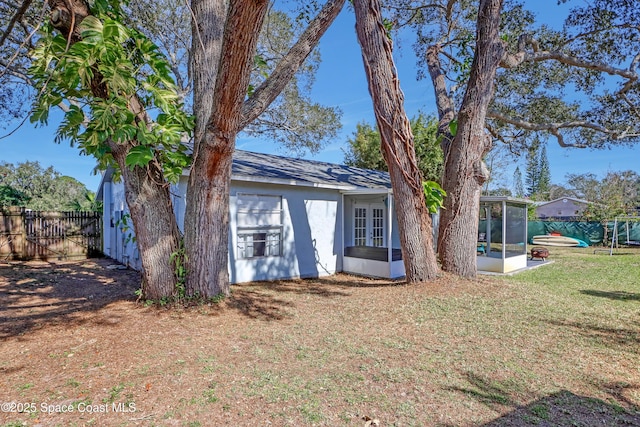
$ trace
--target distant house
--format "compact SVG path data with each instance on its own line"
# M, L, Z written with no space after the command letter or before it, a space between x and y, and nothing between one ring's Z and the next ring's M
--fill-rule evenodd
M568 197L563 197L551 201L538 203L536 206L536 216L541 219L571 220L578 219L584 211L591 203L589 201Z
M399 278L405 274L393 205L394 201L389 175L383 172L321 162L236 150L233 161L230 200L229 270L231 283L329 275L340 271L386 278ZM136 269L141 268L139 256L128 217L123 185L112 181L112 171L106 171L96 197L104 204L104 254ZM179 226L184 227L185 199L188 177L186 174L172 190L174 209Z

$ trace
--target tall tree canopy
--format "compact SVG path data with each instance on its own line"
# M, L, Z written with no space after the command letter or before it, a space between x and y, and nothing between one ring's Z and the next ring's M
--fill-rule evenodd
M551 175L545 143L536 140L533 145L528 148L526 158L526 175L525 179L527 192L526 195L534 200L549 200L550 189L551 185Z
M546 24L544 15L536 17L520 0L506 0L503 7L500 34L506 48L496 75L496 86L486 125L494 138L512 145L514 150L528 147L537 133L542 140L550 136L562 146L599 148L617 144L629 145L637 142L640 131L637 109L639 100L638 69L640 13L633 0L595 0L587 3L571 0L561 1L574 6L567 16L563 27L559 29ZM475 31L479 1L475 0L425 0L419 1L400 0L389 2L398 26L408 26L417 33L416 53L421 77L427 76L427 55L436 48L440 63L440 70L448 84L445 94L453 101L454 113L459 106L468 81L471 60L476 49Z
M516 197L521 198L525 196L524 186L523 181L522 174L518 166L514 171L513 177L514 185L514 193Z
M302 65L342 6L343 1L330 1L302 31L294 30L281 15L264 26L267 3L251 4L245 2L193 1L190 12L192 37L187 41L184 31L186 8L176 8L176 16L166 14L172 3L164 0L157 3L168 7L158 10L148 8L160 21L183 25L172 36L158 39L167 52L166 56L150 36L167 34L164 27L153 24L143 32L130 23L143 15L141 4L103 0L88 3L83 0L50 0L48 4L49 20L35 50L35 59L25 80L37 87L38 93L33 119L46 124L50 107L59 106L65 111L65 119L59 129L59 137L72 139L85 152L96 156L104 166L109 163L119 167L143 265L143 296L152 299L166 298L185 290L190 294L206 297L228 292L228 278L218 274L227 268L227 241L210 224L187 219L187 250L191 269L186 284L172 264L180 250L180 236L172 209L168 183L177 179L189 162L185 137L193 129L193 120L188 113L191 104L196 117L194 161L188 193L191 200L188 209L200 210L199 194L207 199L210 218L224 218L228 209L228 169L236 134L242 130L273 132L284 129L282 140L314 149L338 128L336 111L316 105L303 96L305 87L293 78L302 66L302 80L310 83L314 61L305 69ZM214 154L213 166L208 158L212 151L209 142L201 143L203 137L214 134L223 139L224 162ZM273 104L276 118L255 123ZM269 35L263 50L259 50L258 36L265 28ZM221 197L211 197L212 190L204 180L222 190ZM196 253L205 253L221 262L200 259ZM12 27L7 25L6 34L12 34ZM299 37L295 43L290 39L293 34ZM31 32L25 39L32 43ZM227 10L238 14L227 16Z
M562 29L536 24L534 15L525 9L522 3L514 0L505 0L504 5L496 3L489 14L483 13L490 2L469 0L427 0L423 1L397 0L389 3L398 25L411 27L417 34L416 52L419 64L424 64L421 76L429 75L434 85L440 120L440 133L444 135L445 167L444 187L448 194L447 204L440 230L440 255L444 269L465 275L476 274L472 256L475 227L474 200L479 193L462 194L463 188L455 177L477 176L476 185L481 186L486 179L479 160L490 146L469 148L485 137L478 128L474 137L466 141L458 137L461 121L469 100L467 95L488 81L496 84L486 94L490 99L477 100L476 106L487 104L486 114L480 110L485 131L494 141L502 141L510 145L515 152L525 152L537 138L544 140L550 137L564 147L585 147L600 148L613 145L635 143L640 132L637 110L640 92L637 69L640 13L632 0L595 0L588 3L576 2ZM495 11L502 16L492 42L487 45L481 43L482 30L496 17ZM497 67L474 68L474 64L485 64L494 59L485 48L501 44ZM474 153L461 163L449 163L451 149ZM454 233L452 228L458 220L462 226ZM468 243L447 245L453 240ZM446 215L454 211L458 219ZM481 76L473 74L480 69Z
M315 73L321 61L319 51L313 51L281 93L266 109L263 113L242 130L246 135L263 137L280 142L289 152L317 151L328 141L335 137L341 126L339 109L318 104L309 98L308 94L315 78ZM28 113L31 97L35 96L32 79L28 71L31 64L30 51L34 49L41 36L36 30L46 23L46 4L25 0L17 8L15 2L0 0L0 36L0 99L5 107L0 111L1 125L16 122L12 119L24 117ZM178 95L188 114L192 112L193 71L189 62L192 56L191 13L189 4L179 0L128 1L113 3L123 10L118 17L125 26L137 29L156 45L158 51L165 58ZM308 20L297 15L270 8L261 31L253 66L249 92L269 75L303 31ZM60 108L66 109L69 104L60 102Z
M0 205L9 206L23 206L30 209L37 210L65 211L86 210L93 210L96 206L92 203L93 193L86 188L84 184L71 177L63 176L52 167L43 168L38 162L26 162L15 165L0 161Z
M640 215L640 176L637 172L629 170L627 171L611 171L601 180L591 173L567 175L567 183L570 187L571 195L592 202L583 214L586 220L609 220L620 215Z
M241 130L244 134L276 141L291 152L301 153L306 150L314 152L321 148L323 144L332 139L340 128L340 110L315 103L308 95L315 80L315 73L321 61L319 51L315 50L310 53L305 62L290 79L279 95L258 117ZM150 2L138 0L131 0L127 8L129 19L158 45L170 64L177 84L183 93L188 110L192 111L191 97L194 85L193 78L195 74L191 60L194 50L191 24L192 18L191 7L182 0L154 0ZM249 96L285 57L292 45L303 34L309 19L270 7L261 28L254 60L251 65L251 75L248 90Z
M442 152L437 137L437 120L432 116L421 113L410 120L418 166L424 180L440 182L442 171ZM381 140L379 132L369 124L363 122L358 124L352 138L347 139L348 146L345 152L345 165L378 170L389 171L381 152Z
M0 103L4 106L0 110L0 129L5 129L6 125L19 118L24 118L28 113L30 105L30 96L33 92L32 84L27 71L30 64L29 51L35 47L36 38L34 36L35 27L40 20L44 6L41 1L24 0L20 2L4 1L0 2Z
M506 173L509 168L514 162L515 157L511 151L507 149L504 145L497 144L492 146L491 150L485 155L484 159L489 175L487 180L484 185L483 195L504 196L510 196L515 194L509 187L509 178Z

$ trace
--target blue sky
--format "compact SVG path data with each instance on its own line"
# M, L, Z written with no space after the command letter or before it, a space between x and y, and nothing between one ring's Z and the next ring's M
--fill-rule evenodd
M322 39L320 47L323 60L317 75L312 97L316 102L339 107L343 113L342 120L343 128L338 137L323 148L319 153L306 155L307 158L337 163L341 163L344 158L342 149L346 147L346 141L353 135L357 123L365 121L371 124L375 122L371 100L369 95L360 52L355 33L353 13L347 6ZM96 192L101 176L91 174L96 162L92 158L79 155L79 149L70 147L68 143L54 144L53 139L56 121L52 116L49 128L35 128L28 121L9 137L0 139L0 160L12 163L38 160L43 167L52 166L62 174L72 176L85 184L90 189ZM566 174L594 173L601 179L610 171L634 170L640 174L640 145L634 148L619 148L608 150L593 150L563 149L551 140L547 148L553 183L564 183ZM436 109L431 84L428 80L417 81L414 55L409 41L396 42L395 57L401 84L405 97L405 108L410 117L420 112L434 113ZM239 138L237 147L246 150L287 155L286 151L269 141ZM562 18L562 12L558 13L557 0L528 0L541 20ZM512 169L504 173L506 187L511 185ZM8 125L2 136L20 123L16 122Z

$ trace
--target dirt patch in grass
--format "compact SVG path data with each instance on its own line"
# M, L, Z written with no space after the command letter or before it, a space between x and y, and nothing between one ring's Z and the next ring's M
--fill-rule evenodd
M343 275L317 279L234 285L231 297L219 303L182 309L146 307L136 302L138 273L114 268L111 260L98 259L76 262L0 264L0 382L0 425L192 426L319 425L363 426L370 419L382 426L571 425L640 425L640 401L638 289L603 289L601 295L583 286L556 294L544 277L525 286L516 280L493 277L465 280L446 275L431 283L415 286Z

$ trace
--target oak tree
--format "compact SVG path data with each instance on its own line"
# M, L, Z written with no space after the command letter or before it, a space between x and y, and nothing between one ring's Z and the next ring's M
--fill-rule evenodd
M426 205L422 180L415 153L414 140L409 120L404 109L404 98L400 86L392 55L392 44L382 14L379 0L353 0L356 18L356 31L361 48L365 70L382 144L381 151L389 170L393 192L407 282L412 283L431 280L435 278L439 270L433 247L432 222Z
M270 74L247 96L251 66L257 48L258 36L268 5L268 1L236 0L229 3L213 0L193 0L193 32L194 112L197 118L195 131L193 160L187 192L187 207L185 223L185 246L187 258L187 294L208 297L229 293L228 258L229 222L229 198L232 158L237 134L260 116L282 91L313 49L342 8L345 0L329 0Z
M637 108L640 98L637 67L640 13L632 0L597 0L574 7L560 30L536 23L535 16L518 1L505 1L504 10L492 8L492 14L483 13L489 2L468 0L450 1L421 1L401 0L391 3L399 26L410 25L417 33L416 53L425 60L426 69L434 85L445 154L445 172L444 187L448 194L447 207L441 221L439 250L444 269L467 276L475 276L475 245L477 192L471 189L487 179L481 159L493 140L508 143L514 152L525 152L537 138L554 140L563 147L572 148L586 147L601 148L617 144L634 144L640 134ZM504 17L494 35L496 49L501 51L496 71L481 59L496 60L492 53L487 57L480 38L490 21L498 18L500 13ZM467 140L459 135L464 112L484 118L483 130L476 128L475 136ZM467 95L479 89L478 84L490 90L470 105ZM473 64L484 65L475 69L482 74L474 76Z
M209 120L229 119L222 126L225 153L232 153L235 136L240 130L251 128L253 133L269 127L256 125L256 120L272 104L280 108L279 119L298 121L297 126L286 127L295 131L282 139L290 141L295 136L313 149L336 130L336 111L313 104L289 84L343 5L343 1L330 1L300 36L296 44L274 61L267 61L254 54L264 15L242 15L256 10L248 8L248 3L219 1L194 2L191 47L185 47L184 31L162 44L167 48L167 57L143 32L122 24L135 18L135 3L124 13L120 2L98 0L89 4L81 0L68 1L49 1L51 26L57 30L45 32L36 50L36 60L26 81L40 89L34 119L46 124L50 107L60 106L66 113L58 135L76 142L85 153L95 155L104 167L113 159L121 173L143 267L143 296L152 299L168 298L182 292L205 297L228 292L228 281L223 274L209 275L210 267L219 272L227 269L227 261L209 263L212 257L219 261L227 258L227 241L210 224L187 219L186 226L191 273L185 286L182 268L173 267L171 260L184 264L175 254L184 254L169 195L169 183L177 179L189 162L184 141L194 125L182 101L189 100L189 85L194 84L193 105L203 132ZM211 185L197 181L198 176L214 183L224 182L225 167L214 170L206 158L211 152L209 142L201 149L201 133L195 133L194 160L188 193L193 201L188 208L200 210L197 192L204 186L208 210L223 218L228 208L228 194L211 202ZM269 78L254 88L249 72L256 69ZM222 60L222 36L229 33L226 55ZM315 118L312 126L301 125L299 116ZM238 14L233 22L226 12L228 6ZM204 246L208 259L197 258ZM285 89L284 101L273 103ZM183 68L185 57L196 59ZM190 69L187 78L180 78L185 69ZM188 55L171 56L187 49ZM168 45L181 46L173 53ZM149 109L156 109L159 113L152 116ZM212 236L213 246L204 236ZM265 4L254 5L265 11ZM153 35L153 24L146 31ZM210 19L212 10L218 19ZM8 26L4 34L12 34ZM25 1L26 10L31 2Z

